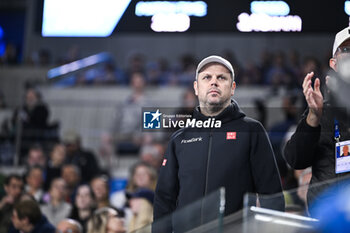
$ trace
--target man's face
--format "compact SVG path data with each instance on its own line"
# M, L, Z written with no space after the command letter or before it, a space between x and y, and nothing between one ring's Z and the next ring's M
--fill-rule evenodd
M18 199L21 193L22 193L23 187L23 182L20 180L16 178L12 178L9 183L9 184L4 186L5 190L7 194L7 195L11 196L14 200Z
M30 173L29 173L27 178L27 182L29 186L34 188L37 189L41 188L41 187L43 183L43 174L42 170L38 168L39 169L34 168L36 169L32 169Z
M38 149L33 149L29 151L28 158L28 162L29 166L39 165L40 166L45 166L45 155L44 155L42 150Z
M339 60L344 59L342 58L349 57L350 55L350 53L348 52L340 52L345 48L349 48L350 50L350 39L347 40L341 44L337 50L337 51L333 58L331 58L329 63L330 67L336 71L338 71L337 68L337 63L339 63ZM339 50L341 51L338 51Z
M194 82L195 93L198 97L201 107L206 107L221 106L226 107L230 102L231 96L233 96L235 88L235 82L233 82L230 72L226 67L220 64L216 63L212 63L205 66L203 70L198 74L198 80Z

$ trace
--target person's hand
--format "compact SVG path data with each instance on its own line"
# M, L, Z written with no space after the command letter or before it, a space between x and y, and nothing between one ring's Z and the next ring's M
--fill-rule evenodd
M14 202L14 200L12 196L8 195L4 196L0 203L0 209L7 204L13 204Z
M320 90L320 81L317 77L314 83L314 90L311 85L312 81L311 80L314 75L314 71L306 75L303 82L303 92L307 103L309 108L309 112L307 117L306 120L307 124L313 127L317 127L319 124L322 116L323 102L323 98L322 94Z

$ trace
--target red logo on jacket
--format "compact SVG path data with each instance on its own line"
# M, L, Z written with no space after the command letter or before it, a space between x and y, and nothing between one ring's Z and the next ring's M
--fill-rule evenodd
M165 166L167 162L167 159L164 159L162 165L163 166Z
M236 138L236 132L227 132L226 139L229 140L235 140Z

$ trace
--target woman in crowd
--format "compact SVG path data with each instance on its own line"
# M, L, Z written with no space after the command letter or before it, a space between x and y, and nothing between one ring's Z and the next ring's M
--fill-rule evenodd
M111 199L111 204L114 206L119 209L123 209L125 208L127 204L127 200L126 193L134 193L137 189L142 188L146 188L154 191L156 186L157 178L157 173L155 169L146 163L142 162L138 162L131 168L129 178L129 182L126 189L112 194Z
M87 229L87 222L92 215L95 208L96 203L95 202L95 197L93 192L90 186L86 184L82 184L84 185L80 185L77 189L77 193L75 199L75 203L72 210L70 218L75 220L79 222L82 226L83 228L83 232L85 233Z

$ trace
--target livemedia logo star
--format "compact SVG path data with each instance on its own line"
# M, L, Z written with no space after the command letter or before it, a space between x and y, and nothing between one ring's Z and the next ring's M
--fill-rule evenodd
M160 129L161 127L161 120L160 116L163 114L159 112L159 110L158 108L156 112L146 111L143 114L143 128L146 129Z

